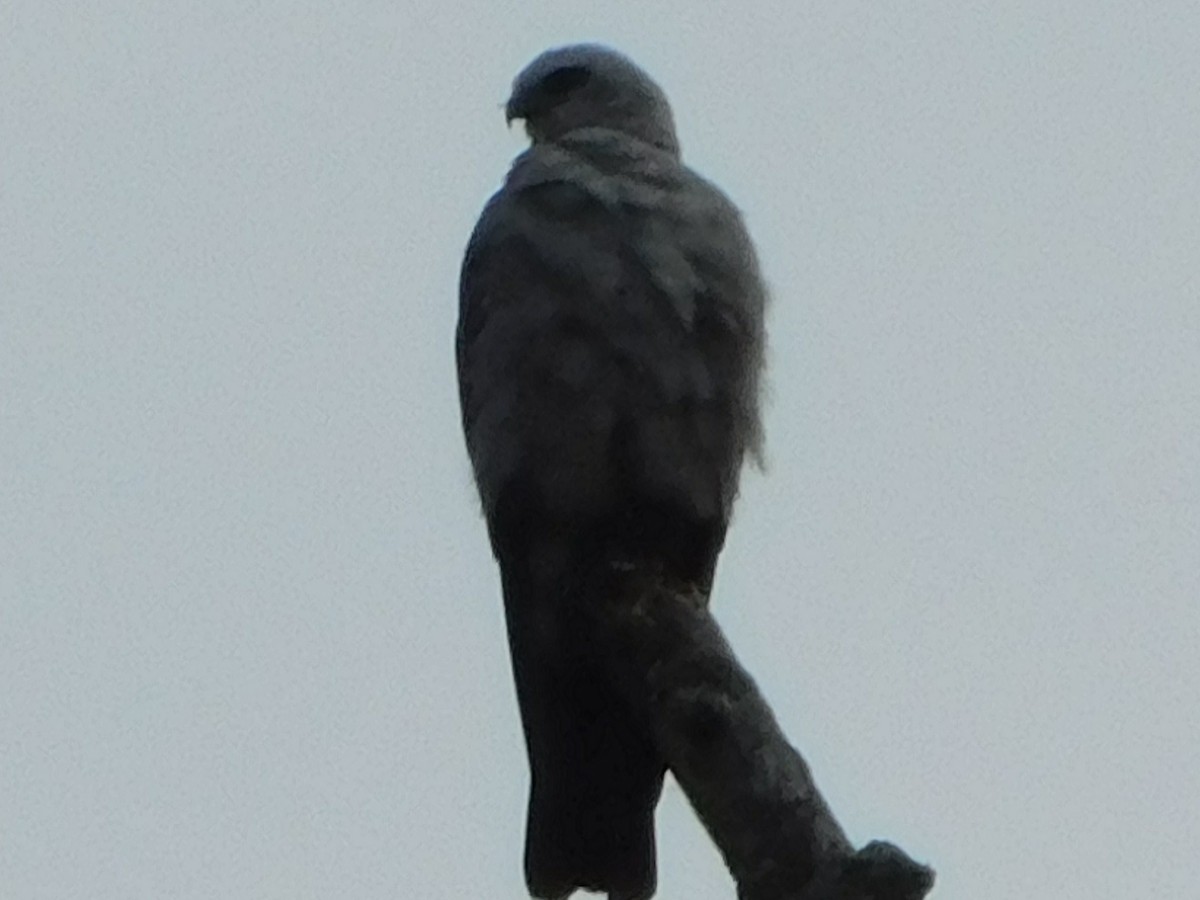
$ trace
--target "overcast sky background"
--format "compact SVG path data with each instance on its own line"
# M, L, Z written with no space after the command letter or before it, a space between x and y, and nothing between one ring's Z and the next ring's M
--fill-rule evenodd
M545 46L596 38L623 48L660 79L674 103L686 160L725 188L745 211L773 290L768 474L748 476L713 598L718 616L854 841L887 838L939 869L938 897L984 900L1194 896L1200 815L1200 9L1195 2L760 3L704 13L696 3L78 3L15 1L0 9L0 889L13 900L88 898L446 898L523 896L520 862L527 779L498 590L460 436L452 354L458 266L473 219L524 143L499 110L513 75ZM669 784L659 813L661 898L732 898L733 885L678 789Z

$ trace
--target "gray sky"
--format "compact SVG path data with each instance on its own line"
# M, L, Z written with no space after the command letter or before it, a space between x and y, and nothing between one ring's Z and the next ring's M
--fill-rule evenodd
M656 74L675 104L686 160L723 186L745 210L773 289L769 473L748 477L718 579L715 610L853 839L890 838L940 870L938 896L988 900L1193 895L1200 825L1200 53L1200 6L1191 2L775 3L706 14L694 2L521 4L228 2L64 4L16 0L0 11L0 878L6 899L518 897L526 772L494 572L461 447L452 357L458 263L473 220L523 142L499 111L512 75L543 47L586 38L614 43ZM720 861L673 783L660 808L661 894L666 899L734 896Z

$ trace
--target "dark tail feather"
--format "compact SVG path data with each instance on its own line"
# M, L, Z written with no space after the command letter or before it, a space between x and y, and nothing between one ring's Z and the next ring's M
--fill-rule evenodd
M662 786L664 767L647 741L634 731L616 696L600 680L586 686L579 680L558 698L566 701L560 723L552 748L535 759L531 751L532 784L527 823L525 866L529 890L537 897L561 897L578 887L607 892L611 900L643 900L653 895L656 884L654 811Z
M606 892L611 900L646 900L653 895L656 885L656 870L653 808L630 809L599 816L589 806L535 788L531 795L527 829L525 866L527 882L532 895L542 898L562 898L578 887Z
M661 790L665 767L647 734L635 721L592 654L586 637L575 632L560 594L505 571L505 599L514 672L531 768L531 792L527 822L525 870L529 891L538 898L562 898L578 887L607 892L611 900L645 900L653 895L656 884L654 812Z

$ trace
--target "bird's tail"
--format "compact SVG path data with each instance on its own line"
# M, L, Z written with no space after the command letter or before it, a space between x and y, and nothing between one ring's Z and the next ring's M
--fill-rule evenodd
M649 743L629 728L628 714L617 707L615 695L603 686L577 684L561 699L573 701L575 715L562 718L554 751L531 761L534 774L528 810L525 861L526 879L534 897L562 898L578 887L607 892L610 900L645 900L653 895L656 884L654 811L662 786L664 767Z
M527 820L525 871L528 888L535 897L558 900L579 887L608 893L609 900L645 900L653 895L656 885L654 814L666 768L644 727L639 724L609 680L588 642L572 625L561 595L518 577L506 571L505 598L513 666L531 770L531 790Z

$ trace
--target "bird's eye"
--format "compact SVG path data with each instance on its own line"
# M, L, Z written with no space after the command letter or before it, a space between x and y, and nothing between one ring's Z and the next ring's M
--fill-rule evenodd
M588 82L591 76L590 70L582 66L567 66L556 70L550 73L543 79L542 86L544 91L552 96L561 98L581 87Z

